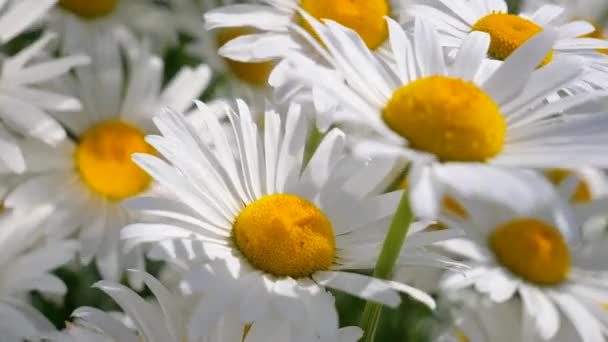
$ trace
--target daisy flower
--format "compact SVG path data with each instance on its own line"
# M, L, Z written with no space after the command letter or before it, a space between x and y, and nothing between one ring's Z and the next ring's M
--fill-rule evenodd
M559 192L565 199L570 201L574 205L587 203L608 196L608 178L604 171L588 167L584 167L576 170L556 169L552 169L544 171L545 175L550 182L557 186Z
M99 50L101 46L108 57L119 58L119 44L134 44L129 35L135 33L142 37L150 38L154 48L159 51L178 42L177 24L169 11L153 1L147 0L59 0L57 5L47 18L49 29L60 34L62 38L62 52L84 52L88 53Z
M449 273L442 281L442 289L450 291L473 287L493 301L501 304L519 294L523 304L521 320L523 336L537 336L545 340L554 338L565 321L572 324L580 341L603 341L607 330L608 314L601 305L608 300L608 287L604 281L606 272L592 272L579 263L578 250L580 239L579 223L573 209L558 196L551 184L538 174L530 171L503 170L487 166L470 166L453 164L437 174L438 181L447 185L449 195L457 200L466 210L467 216L456 216L445 210L441 216L442 222L455 229L461 229L467 233L467 240L454 240L445 242L444 247L455 253L460 254L470 269L459 273Z
M307 40L314 40L315 32L299 15L303 10L316 18L327 18L338 22L356 31L370 49L382 51L386 46L388 31L384 18L388 16L399 20L403 19L404 1L400 0L337 0L333 1L317 0L264 0L254 4L238 4L226 6L205 13L206 28L210 30L217 29L229 29L229 32L238 32L238 35L234 34L222 41L223 45L219 54L231 59L243 62L276 60L295 50L307 50Z
M81 113L52 112L53 116L65 127L70 136L54 146L30 139L21 143L29 175L6 197L6 206L25 213L39 205L52 205L55 210L45 223L45 228L50 236L67 236L80 229L80 240L83 247L80 254L82 262L86 264L96 255L96 265L104 279L117 280L125 267L143 269L144 263L143 255L137 249L127 255L123 255L118 231L131 220L131 214L119 206L120 201L143 192L158 190L151 178L130 160L132 152L155 153L152 147L144 141L145 135L154 131L151 115L167 105L187 111L192 105L192 101L202 93L210 78L210 71L204 64L195 68L184 68L163 89L161 85L163 72L163 61L142 47L136 54L128 54L128 66L102 53L92 56L93 62L90 67L77 68L76 73L53 85L78 98L84 104Z
M148 273L136 271L131 271L140 277L153 295L156 302L150 302L143 298L131 289L120 284L108 281L100 281L92 286L108 294L124 311L127 317L120 318L115 315L90 307L83 307L76 310L71 316L75 319L75 323L68 323L67 328L62 332L44 335L43 341L72 342L87 341L120 342L140 341L151 342L177 342L188 341L184 330L188 327L186 301L178 295L172 293L156 279ZM242 335L242 327L237 333Z
M594 32L595 28L590 24L584 21L577 21L562 25L556 26L556 22L565 10L561 7L552 5L543 5L530 14L508 14L507 3L503 0L481 1L455 0L436 0L432 6L426 5L414 5L409 8L408 12L411 16L424 18L433 24L440 34L440 41L443 47L458 48L471 32L484 32L490 35L490 46L488 52L489 56L498 60L505 60L516 50L532 37L548 28L555 27L558 31L558 38L553 42L552 49L548 51L540 64L544 65L563 56L574 55L580 55L602 49L608 48L608 41L591 38L581 38L581 36Z
M82 65L88 62L87 58L83 56L76 56L60 58L40 58L45 56L44 50L56 36L47 32L42 37L12 56L2 55L2 72L0 76L0 118L8 128L0 123L0 160L14 172L24 172L24 161L11 130L23 135L39 138L49 143L55 143L66 135L63 131L45 112L51 110L77 111L81 109L80 104L75 100L62 95L41 89L41 85L66 73L74 66ZM50 0L26 0L17 2L0 1L0 44L4 44L11 40L38 20L54 5L56 1Z
M29 303L28 297L29 291L39 291L46 294L64 295L67 289L63 282L50 272L69 262L73 257L76 251L77 244L72 241L47 241L43 243L44 233L39 226L46 216L50 208L40 208L23 215L19 215L9 211L4 211L0 216L0 275L0 318L0 336L9 341L18 341L37 335L41 332L54 329L51 323Z
M514 341L513 332L521 331L521 301L516 298L500 304L492 302L472 290L461 290L444 296L451 297L446 300L451 306L449 314L454 322L453 326L449 328L447 333L437 339L437 342L510 342Z
M228 41L239 36L251 33L252 29L243 27L235 28L228 28L208 31L203 26L202 14L220 6L234 3L234 1L226 0L212 2L201 0L172 0L171 3L173 11L177 17L180 30L194 40L186 46L188 52L200 58L219 74L229 76L221 80L226 82L225 91L221 95L233 98L243 98L253 107L258 114L263 112L267 99L272 97L271 89L268 84L268 78L274 65L272 61L250 62L237 61L220 56L218 49Z
M479 294L475 294L473 290L461 290L451 294L455 302L452 315L455 323L448 333L438 338L436 342L511 342L516 339L523 342L540 342L544 341L540 336L522 336L514 337L514 333L521 332L524 325L528 322L522 314L522 301L518 298L514 298L504 303L495 303ZM558 333L549 341L556 342L570 342L579 340L576 331L569 321L562 321Z
M608 257L608 215L605 210L608 205L608 179L604 171L590 168L584 168L576 170L564 170L560 169L545 171L545 176L555 185L558 192L564 201L569 201L582 226L582 241L577 255L579 264L584 264L587 269L608 270L604 262Z
M282 64L271 80L279 87L292 87L300 83L310 89L325 126L337 124L348 132L355 153L365 155L398 155L415 163L408 179L411 190L411 203L430 218L435 218L441 197L433 183L433 173L444 164L452 162L486 163L504 166L550 168L571 168L576 165L607 166L608 160L603 152L608 141L602 131L608 124L608 117L603 113L562 115L558 114L598 95L594 93L583 93L548 102L545 98L577 80L584 70L576 61L563 60L554 62L540 69L535 69L553 45L558 34L547 29L530 40L499 65L486 59L490 38L485 32L474 32L466 38L453 63L448 64L435 32L430 24L421 20L416 21L412 42L398 24L389 19L390 40L396 64L395 68L389 67L367 49L353 31L328 20L324 26L309 18L332 57L333 69L322 67L305 56L295 55Z
M74 324L70 324L64 332L48 334L44 341L68 342L87 342L91 341L116 342L142 341L149 342L181 342L185 341L202 342L253 342L276 341L311 342L356 342L362 335L359 328L353 327L338 329L336 319L330 339L320 339L309 336L300 338L291 336L280 319L269 322L259 322L249 325L244 325L228 316L220 317L216 326L203 337L195 338L188 335L189 327L197 325L198 322L189 318L188 302L183 296L172 293L153 277L146 273L140 273L146 284L153 294L157 302L151 303L145 300L132 290L122 285L104 281L94 285L113 298L118 305L124 310L128 319L134 324L132 329L108 313L92 308L84 307L77 310L72 314L76 320Z
M203 273L208 278L236 278L239 290L213 297L218 308L236 305L246 314L245 321L263 317L268 307L275 307L286 317L302 317L303 294L331 287L371 301L396 306L401 301L398 292L404 292L433 308L435 303L426 293L401 283L379 279L348 271L373 269L390 222L402 193L398 192L375 195L387 172L394 165L392 161L360 161L344 155L344 134L336 129L326 135L307 165L302 164L308 124L298 105L292 105L283 122L275 111L265 112L263 133L259 133L247 105L238 100L239 115L232 111L228 112L237 144L238 154L233 152L216 118L208 116L206 130L195 132L175 111L167 110L154 120L163 136L151 136L146 139L164 158L142 154L134 154L135 162L172 193L176 199L154 198L135 198L125 202L126 206L159 217L150 223L133 224L122 230L122 237L131 245L155 243L175 255L174 240L188 247L190 259L203 260ZM426 252L423 246L461 233L452 231L424 233L425 223L413 226L398 262L445 266L451 263ZM204 261L217 259L228 262L227 270L223 271ZM201 143L200 136L213 136L212 144Z
M531 12L544 5L555 5L563 8L566 19L572 19L585 20L593 25L595 29L593 32L587 33L586 37L601 39L605 39L608 36L605 25L601 24L607 20L605 16L608 10L608 6L605 1L599 0L580 0L576 1L564 0L528 0L523 2L523 12Z

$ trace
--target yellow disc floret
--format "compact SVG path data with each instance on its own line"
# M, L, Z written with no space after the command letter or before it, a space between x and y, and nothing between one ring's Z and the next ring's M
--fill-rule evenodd
M120 200L134 195L146 189L151 181L151 177L131 160L131 154L136 153L145 153L154 154L154 149L144 141L145 133L124 122L117 120L101 122L92 127L83 135L77 148L75 157L77 168L81 177L91 190L111 200Z
M116 7L118 0L60 0L59 3L60 6L68 10L81 17L89 19L105 16L113 12Z
M436 155L440 160L463 161L484 161L496 155L502 150L506 129L506 124L497 104L475 84L458 79L440 76L432 76L427 78L420 79L398 89L393 95L383 113L384 120L390 128L409 141L412 147Z
M330 19L357 32L370 49L375 49L387 40L388 34L388 28L384 17L390 15L390 8L387 0L302 0L300 5L304 10L317 19ZM304 27L316 36L314 30L305 22Z
M491 39L489 54L493 59L504 60L508 57L518 48L535 35L543 31L541 27L529 20L514 14L498 13L492 13L478 20L472 27L472 31L486 32L490 35ZM552 49L542 62L540 66L547 65L552 59L553 51Z
M541 221L534 219L518 219L497 228L489 237L489 244L499 263L515 274L530 282L540 285L547 286L559 284L567 278L570 264L569 250L560 233L554 228Z
M266 62L261 62L249 63L237 61L226 58L224 60L234 75L242 81L257 87L267 86L269 76L274 66L274 63L270 61ZM222 46L228 42L238 37L256 33L254 29L243 27L239 28L231 28L223 29L217 33L216 38L218 46Z
M245 257L254 267L276 276L289 276L295 278L306 277L317 271L328 269L334 261L335 249L335 241L330 221L316 206L304 199L294 195L284 194L276 194L263 196L243 209L236 219L233 226L233 238L237 247Z

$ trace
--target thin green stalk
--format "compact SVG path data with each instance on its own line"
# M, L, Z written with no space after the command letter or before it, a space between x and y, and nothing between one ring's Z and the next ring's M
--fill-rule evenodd
M404 191L388 232L386 236L372 276L381 279L390 279L409 230L410 225L413 219L413 214L411 210L408 191ZM382 310L383 305L368 301L363 312L360 325L365 333L362 342L373 342L375 337Z

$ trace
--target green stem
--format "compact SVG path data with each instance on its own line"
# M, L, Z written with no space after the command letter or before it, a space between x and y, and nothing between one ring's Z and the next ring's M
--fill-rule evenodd
M404 191L388 232L386 236L372 276L381 279L390 279L409 230L410 225L413 219L413 214L409 202L409 195L407 191ZM365 333L362 342L373 342L375 337L376 331L382 310L382 305L374 302L368 301L363 312L360 325Z

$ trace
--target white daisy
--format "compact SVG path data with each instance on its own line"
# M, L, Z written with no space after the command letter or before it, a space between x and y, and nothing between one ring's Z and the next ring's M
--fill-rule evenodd
M193 337L189 335L190 328L200 323L189 317L191 301L182 296L172 293L157 280L147 273L140 273L146 284L154 295L158 303L150 303L125 286L103 281L94 286L109 294L123 310L134 325L133 330L109 314L96 309L87 307L76 310L72 315L76 320L75 324L70 324L64 332L47 335L44 341L71 342L87 342L91 341L116 342L142 341L149 342L253 342L278 341L303 342L355 342L363 335L358 327L337 328L337 315L330 335L331 339L322 339L312 336L297 336L290 334L289 329L281 318L270 321L244 325L230 316L219 317L216 324L201 337Z
M150 302L143 298L131 289L120 284L107 281L101 281L92 286L101 290L111 297L124 311L126 315L125 319L120 319L115 315L90 307L83 307L76 310L72 315L75 320L74 324L69 324L63 332L46 335L43 341L74 342L83 341L126 342L134 341L157 342L179 342L188 341L186 333L189 322L188 322L186 301L181 296L172 293L150 274L143 272L131 271L137 274L145 283L157 302ZM238 332L242 335L242 326Z
M583 265L588 269L601 270L608 270L605 261L608 257L608 214L605 209L608 205L608 179L604 171L590 168L585 168L577 170L551 170L545 171L545 176L555 184L560 195L565 201L569 201L582 227L582 241L577 254L578 264Z
M533 38L499 65L485 59L490 39L486 33L474 32L467 37L452 64L447 65L436 33L428 23L418 20L415 25L413 43L397 24L389 19L390 40L396 64L395 69L389 67L367 50L360 39L350 30L330 21L324 26L309 18L332 57L334 69L325 69L304 56L293 56L279 67L271 80L282 88L305 84L311 90L325 126L337 123L349 133L356 153L366 155L390 154L402 156L416 163L407 180L411 185L412 204L431 218L435 217L442 196L434 187L432 180L434 170L449 162L489 163L494 165L545 168L584 165L607 166L608 160L603 152L608 141L602 131L608 124L608 117L604 113L559 115L563 111L594 97L596 93L585 93L562 98L550 103L543 99L577 80L584 68L574 61L556 61L540 69L534 70L550 49L557 35L554 31L546 30Z
M298 287L290 296L297 296L298 304L290 303L290 310L286 314L284 305L288 299L283 297L263 302L264 309L260 310L254 303L246 302L241 303L241 297L251 284L243 284L240 273L234 267L241 264L233 257L200 263L201 253L193 253L197 248L197 242L174 240L157 245L151 249L148 255L151 259L164 262L164 271L168 269L170 273L159 276L159 280L169 288L188 295L190 321L196 323L189 326L188 333L188 340L197 340L227 321L231 322L231 330L242 331L244 326L249 339L264 341L268 340L287 341L357 341L362 335L361 329L353 327L338 329L338 316L332 295L315 287ZM270 327L281 327L270 335ZM293 313L303 309L299 316Z
M191 0L171 0L171 4L181 30L194 40L186 46L187 51L208 63L217 74L228 76L219 79L219 85L215 88L223 91L219 95L234 98L244 98L255 110L257 115L261 114L265 108L266 101L272 97L271 89L268 84L268 78L274 65L272 61L253 62L249 63L237 61L220 56L218 50L224 43L236 37L253 32L250 28L242 27L208 31L203 26L202 14L220 6L235 3L230 0L215 1Z
M59 0L55 9L48 16L48 27L53 31L59 33L62 39L62 52L83 52L90 53L102 49L108 56L119 58L118 44L134 44L129 36L134 33L141 37L147 37L152 41L153 47L159 51L178 42L177 23L169 11L153 1L147 0Z
M517 298L499 304L488 300L481 295L471 290L461 290L454 293L450 293L449 301L451 306L449 314L453 321L453 325L445 335L438 338L436 342L510 342L517 340L514 336L514 332L521 331L521 301Z
M563 197L574 205L587 203L604 197L608 197L608 177L604 171L588 167L584 167L576 170L556 169L545 170L544 173L551 183L557 186L558 190Z
M526 336L532 334L549 341L556 335L563 321L569 321L575 328L579 336L577 340L588 342L604 341L608 325L608 312L601 306L608 301L608 288L601 273L591 272L579 263L577 247L580 241L579 223L573 209L559 197L552 186L541 176L532 172L503 170L487 166L452 165L444 168L437 176L438 181L446 185L448 194L465 208L467 215L460 217L444 210L441 218L448 226L466 231L468 240L456 240L445 242L444 246L454 253L459 253L471 268L463 272L449 274L442 280L442 288L452 291L472 287L485 294L494 302L504 302L519 294L523 303L522 318L522 333Z
M236 278L239 291L230 291L234 295L218 295L213 297L217 308L233 306L242 307L243 321L253 321L265 315L267 310L277 310L294 321L304 313L302 293L317 292L326 287L340 290L362 298L392 306L398 305L400 299L396 291L405 292L433 308L434 302L426 293L397 282L383 280L347 271L373 268L391 219L402 192L372 196L394 162L358 161L344 155L344 133L334 129L326 135L308 164L303 169L303 155L308 125L298 106L293 104L284 122L274 110L265 113L263 134L259 135L249 109L242 101L238 101L239 114L228 112L237 143L238 153L234 154L216 119L208 116L206 130L194 132L178 113L168 110L155 120L163 136L153 136L146 138L171 164L153 155L134 154L135 162L167 189L172 191L177 200L158 198L136 198L125 202L126 206L157 216L156 223L145 223L128 226L121 233L133 245L145 242L160 242L160 247L176 258L185 247L188 257L203 262L201 278L212 277ZM399 262L445 266L451 262L426 253L424 246L460 233L451 231L428 233L419 232L427 225L414 223ZM223 271L204 263L215 258L228 262L228 269ZM200 136L213 136L212 145L202 144ZM172 240L177 240L181 245L177 248Z
M440 33L442 46L453 48L460 46L468 34L475 31L488 33L492 39L488 53L490 57L499 60L504 60L514 51L526 41L539 32L552 27L558 30L558 36L553 47L543 60L541 65L570 56L583 57L590 71L579 84L571 86L570 91L581 92L596 87L604 89L608 88L608 58L600 53L608 48L608 41L596 34L596 27L592 24L579 18L565 24L562 16L564 8L546 3L534 8L529 14L508 14L505 0L479 1L458 0L454 1L436 0L432 3L436 6L420 5L413 5L408 13L414 16L418 16L433 23Z
M211 30L220 28L224 29L229 28L241 34L230 37L235 39L226 40L220 51L221 55L239 61L263 61L279 59L292 51L300 50L309 51L308 41L312 41L315 34L311 27L304 22L299 13L304 10L316 18L326 18L334 20L354 30L361 36L368 47L382 52L387 45L388 31L384 17L389 16L401 22L404 18L405 1L399 0L336 0L332 1L318 0L264 0L254 4L236 4L209 11L205 15L206 28Z
M471 290L461 290L451 294L455 302L452 315L455 322L450 332L438 338L436 342L511 342L515 340L523 342L540 342L545 341L539 336L519 336L525 324L529 324L529 320L521 312L525 310L520 299L515 298L503 303L495 303L485 298L480 298L481 294L476 294ZM555 342L571 342L579 340L576 331L569 321L562 321L558 332L550 341Z
M64 295L67 290L63 282L50 272L55 269L67 263L73 258L76 251L77 243L70 241L44 241L44 231L38 228L46 216L50 208L40 208L23 215L18 215L12 212L4 211L0 216L0 282L0 335L4 341L18 341L37 335L41 332L54 329L51 323L29 303L28 296L29 291L39 291L46 294Z
M59 58L40 58L45 56L44 49L56 36L48 32L31 44L13 56L2 56L2 72L0 76L0 119L11 129L21 134L42 139L50 143L55 143L66 135L60 127L48 117L46 110L55 110L76 111L82 109L77 100L41 89L42 84L66 73L73 67L88 63L87 59L82 56L78 56ZM26 0L17 2L0 1L0 44L4 44L11 40L38 20L55 4L56 0ZM23 158L10 131L0 124L0 160L14 172L24 172Z
M96 264L104 279L118 280L123 269L127 267L141 269L144 261L141 251L135 250L124 256L119 238L119 229L131 221L131 214L118 205L121 200L146 191L155 191L156 187L149 176L132 162L130 156L132 152L155 153L144 140L145 135L154 131L151 115L167 105L187 111L192 105L192 101L202 93L210 78L210 70L204 65L194 68L184 68L162 90L163 61L143 48L136 54L128 54L128 66L102 53L92 56L93 64L89 67L78 68L73 76L67 77L56 86L78 98L84 105L81 113L53 112L54 117L65 127L70 136L55 147L33 140L26 140L22 144L29 175L7 196L6 205L24 213L39 205L50 204L55 209L44 225L50 236L68 236L77 229L81 229L79 237L83 246L80 257L83 263L88 263L96 255Z
M564 11L562 7L551 5L543 5L530 14L509 14L506 1L502 0L480 1L458 0L435 0L433 6L425 5L412 5L407 12L414 17L420 17L433 23L440 34L440 41L443 46L453 48L460 47L470 32L485 32L490 35L491 41L488 53L493 59L504 60L533 36L549 28L555 27L558 31L558 37L542 61L543 66L553 60L558 60L563 56L584 54L608 47L608 41L591 38L581 38L581 36L591 33L596 29L592 25L584 21L577 21L558 26L554 25Z
M602 0L579 0L575 1L569 0L527 0L522 2L522 12L529 13L545 5L555 5L564 8L563 16L565 20L584 20L594 25L595 31L588 33L588 37L603 39L607 36L606 26L601 24L606 21L606 13L608 13L608 4Z

